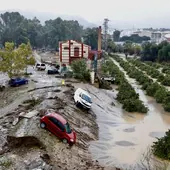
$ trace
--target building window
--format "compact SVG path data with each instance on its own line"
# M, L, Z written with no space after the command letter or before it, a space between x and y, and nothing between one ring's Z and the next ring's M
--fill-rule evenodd
M64 50L69 50L69 47L64 47Z
M86 53L86 51L83 52Z
M76 47L74 49L74 57L79 57L79 49L80 48Z

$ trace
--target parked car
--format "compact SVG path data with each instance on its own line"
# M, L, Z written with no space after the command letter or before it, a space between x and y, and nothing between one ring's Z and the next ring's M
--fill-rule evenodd
M21 85L28 84L28 80L24 78L13 78L9 80L9 85L12 86L17 86Z
M104 76L100 78L102 79L101 80L107 81L112 83L112 85L115 81L115 77L108 76Z
M40 120L40 126L41 128L45 128L47 129L51 132L56 136L60 138L63 142L64 143L68 143L69 145L73 145L76 141L76 134L70 127L69 123L60 115L54 112L50 112L50 113L45 114L45 116L43 116Z
M52 68L48 70L47 73L48 74L59 74L60 73L58 69L54 68Z
M35 67L38 69L40 69L41 64L39 63L37 63Z
M75 91L74 96L74 100L76 104L76 106L80 106L80 105L87 109L90 109L92 104L92 101L90 96L87 91L84 90L80 88L79 88Z
M45 70L46 69L46 65L43 63L37 63L36 66L37 70Z

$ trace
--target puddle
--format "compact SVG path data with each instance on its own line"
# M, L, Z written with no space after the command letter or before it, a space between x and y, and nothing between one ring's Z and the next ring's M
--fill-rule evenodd
M130 127L132 128L128 128L124 129L124 132L135 132L135 127Z
M127 141L116 141L115 144L121 146L134 146L135 144L131 142Z
M165 132L150 132L149 135L150 136L154 138L160 138L164 136L165 134Z

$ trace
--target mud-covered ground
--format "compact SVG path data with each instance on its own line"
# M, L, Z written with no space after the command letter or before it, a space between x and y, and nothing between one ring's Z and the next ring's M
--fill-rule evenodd
M52 169L56 170L61 169L66 169L70 170L75 169L89 169L93 170L98 169L108 169L110 168L105 168L99 165L98 161L94 160L88 150L90 142L98 139L98 127L96 123L96 116L92 110L87 112L87 111L76 107L73 100L73 95L75 88L70 84L77 81L73 80L66 80L66 86L60 86L61 80L52 75L47 75L45 71L37 71L31 67L28 69L32 74L29 79L28 85L17 87L6 87L4 91L0 93L0 169L4 170L8 169L13 170L40 170L38 169L48 170ZM67 119L71 126L76 132L77 136L77 143L71 147L63 143L55 136L46 130L40 128L39 121L47 109L52 109L60 114ZM41 59L48 61L52 59L53 54L50 55L46 53L40 56L35 52L35 57L38 62ZM32 115L29 119L24 116L32 111Z
M42 56L41 57L42 61L49 63L56 63L57 57L55 53L47 52L43 53L39 51L38 54Z
M89 169L93 170L98 169L105 169L99 165L97 161L92 161L91 156L88 151L89 142L98 138L98 127L95 120L96 118L95 114L91 111L88 112L75 106L73 100L74 87L69 84L64 87L57 87L31 90L26 92L27 86L6 89L5 91L0 93L1 97L1 101L6 101L6 104L1 105L0 113L0 169L4 170L9 169L24 170L31 169L43 169L47 170L52 169L66 169L70 170L75 169ZM59 139L49 132L40 128L39 123L40 117L44 115L44 112L48 109L52 109L60 114L67 119L71 126L77 132L77 143L71 147L62 143ZM10 111L2 113L2 106L4 107L13 102L18 96L21 96L22 103L18 107L16 106ZM26 118L22 115L34 110L38 111L30 118ZM24 99L24 95L28 97Z

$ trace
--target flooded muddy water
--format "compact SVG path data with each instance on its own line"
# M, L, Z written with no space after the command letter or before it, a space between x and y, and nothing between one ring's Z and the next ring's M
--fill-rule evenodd
M19 106L23 101L31 98L33 96L28 91L33 89L53 86L59 87L57 86L61 85L61 79L57 78L56 79L54 75L47 75L47 70L49 67L48 65L47 68L45 71L38 71L34 68L31 66L29 66L27 71L29 72L27 73L32 73L28 79L29 81L28 85L25 85L17 87L6 87L6 89L2 92L0 94L1 99L0 102L0 116L2 116L13 110ZM8 77L2 74L0 76L0 80L7 81L8 79ZM37 97L40 92L41 94L41 90L37 90Z
M97 121L99 128L99 140L91 142L89 149L94 159L96 159L103 165L112 167L116 166L120 168L125 168L134 167L138 164L140 164L144 154L157 138L164 136L165 132L170 128L170 114L165 112L160 104L157 104L153 98L146 96L134 79L127 77L128 80L139 94L140 98L148 108L149 110L147 114L133 113L128 113L122 109L120 104L115 100L117 92L115 87L114 91L98 89L89 85L80 84L76 85L85 89L91 94L93 102L92 106L92 110L97 116Z

